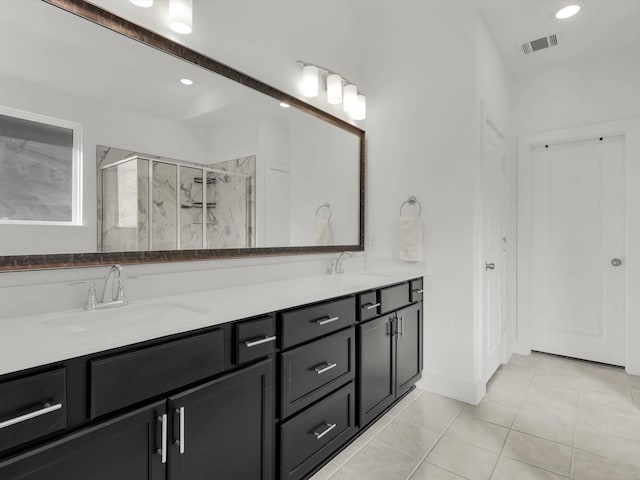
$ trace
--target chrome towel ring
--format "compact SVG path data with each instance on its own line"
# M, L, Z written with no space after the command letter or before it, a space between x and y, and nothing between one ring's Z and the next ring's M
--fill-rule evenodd
M315 217L318 218L318 213L323 209L327 209L328 211L328 216L327 220L331 220L332 212L331 205L327 202L324 203L318 206L315 212Z
M419 202L415 196L410 196L407 200L402 203L399 211L400 215L401 216L402 216L403 208L407 205L412 205L412 206L417 204L419 208L419 212L418 212L417 216L421 216L422 211L422 207L420 202Z

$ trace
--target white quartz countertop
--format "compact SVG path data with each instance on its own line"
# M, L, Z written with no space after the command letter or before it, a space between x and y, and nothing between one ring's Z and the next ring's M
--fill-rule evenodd
M88 312L79 309L12 318L0 320L0 375L166 336L230 322L397 283L424 275L424 270L409 266L394 266L371 271L365 270L334 275L324 275L214 289L187 294L137 301L132 298L127 306Z

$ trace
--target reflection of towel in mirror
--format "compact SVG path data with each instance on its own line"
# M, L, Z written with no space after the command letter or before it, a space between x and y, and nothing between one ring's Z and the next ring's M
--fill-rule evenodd
M316 218L314 226L315 234L315 239L316 245L331 245L331 229L329 219L324 219Z
M400 234L399 259L406 261L421 261L423 257L422 244L422 226L420 216L408 217L400 216Z

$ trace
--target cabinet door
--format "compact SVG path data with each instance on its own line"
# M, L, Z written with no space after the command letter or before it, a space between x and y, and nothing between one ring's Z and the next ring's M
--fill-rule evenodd
M358 382L359 394L359 410L358 415L360 428L365 425L381 413L394 402L396 393L394 359L395 355L394 328L394 315L386 315L362 324L358 326L359 332L360 357Z
M0 479L5 480L165 480L165 466L162 462L162 417L165 412L165 402L159 402L152 405L67 436L59 440L0 463Z
M396 355L397 361L396 371L397 379L397 397L401 396L409 390L416 382L420 378L423 366L423 329L422 304L418 303L406 308L400 310L396 313L397 317L396 324L397 351Z
M170 423L169 480L210 480L214 479L235 480L270 480L273 476L273 431L274 413L272 363L269 359L170 398L169 403Z

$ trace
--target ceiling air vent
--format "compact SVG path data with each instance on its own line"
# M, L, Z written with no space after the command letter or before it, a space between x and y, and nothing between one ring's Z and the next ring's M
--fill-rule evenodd
M558 46L558 41L557 36L558 35L554 34L546 37L539 38L523 44L521 48L523 53L526 55L536 51L548 48L551 46Z

